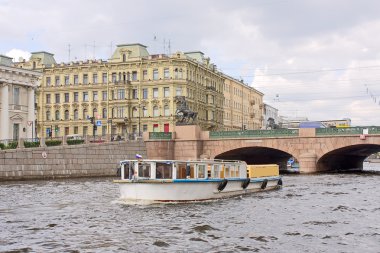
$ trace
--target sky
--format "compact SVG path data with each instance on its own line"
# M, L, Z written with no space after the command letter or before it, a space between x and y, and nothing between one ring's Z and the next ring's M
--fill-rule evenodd
M178 1L166 0L147 1L111 0L104 1L94 0L59 0L55 1L35 0L0 0L0 54L7 55L17 60L21 57L28 59L31 52L46 51L54 54L57 62L65 62L86 59L109 59L117 44L140 43L146 45L150 54L201 51L223 72L238 79L243 79L245 83L264 93L264 102L278 109L280 115L290 118L305 117L311 120L330 120L350 118L353 126L380 125L380 8L380 1L356 0L207 0Z

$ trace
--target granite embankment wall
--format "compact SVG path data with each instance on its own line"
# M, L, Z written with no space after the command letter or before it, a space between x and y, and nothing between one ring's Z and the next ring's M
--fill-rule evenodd
M140 154L146 157L146 148L143 140L138 141L124 141L92 144L72 145L68 145L52 147L26 148L20 148L12 150L0 150L0 181L15 180L40 179L69 178L82 177L116 176L117 168L120 160L135 158L136 153Z

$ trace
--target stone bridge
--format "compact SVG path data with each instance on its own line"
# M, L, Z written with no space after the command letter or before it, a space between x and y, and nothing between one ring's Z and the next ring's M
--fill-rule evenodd
M196 126L177 126L174 133L144 133L144 140L146 145L148 158L153 159L197 159L201 158L218 159L236 159L243 160L250 164L267 164L274 163L284 166L289 158L294 157L299 161L301 173L309 173L334 170L344 170L362 168L364 159L373 153L380 152L380 127L329 128L323 129L295 129L259 130L220 132L203 132Z

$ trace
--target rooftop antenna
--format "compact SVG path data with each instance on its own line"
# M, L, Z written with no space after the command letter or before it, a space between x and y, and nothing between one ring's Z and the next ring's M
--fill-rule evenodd
M93 41L93 59L95 60L96 59L95 54L95 47L96 49L95 41Z
M156 43L157 45L157 36L154 34L153 40L154 44L154 46L153 50L156 51L157 50L156 46L157 47Z
M113 49L112 50L113 46L113 42L111 40L110 47L110 54L112 57L112 53Z
M168 48L168 53L170 56L171 52L171 44L169 39Z

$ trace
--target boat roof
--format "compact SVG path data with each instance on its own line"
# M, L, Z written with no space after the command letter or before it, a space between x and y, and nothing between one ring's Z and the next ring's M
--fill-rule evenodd
M185 163L245 163L245 161L237 160L233 160L213 159L202 159L182 160L166 160L148 159L128 159L120 161L120 163L133 162L153 162L170 163L174 163L178 162Z

